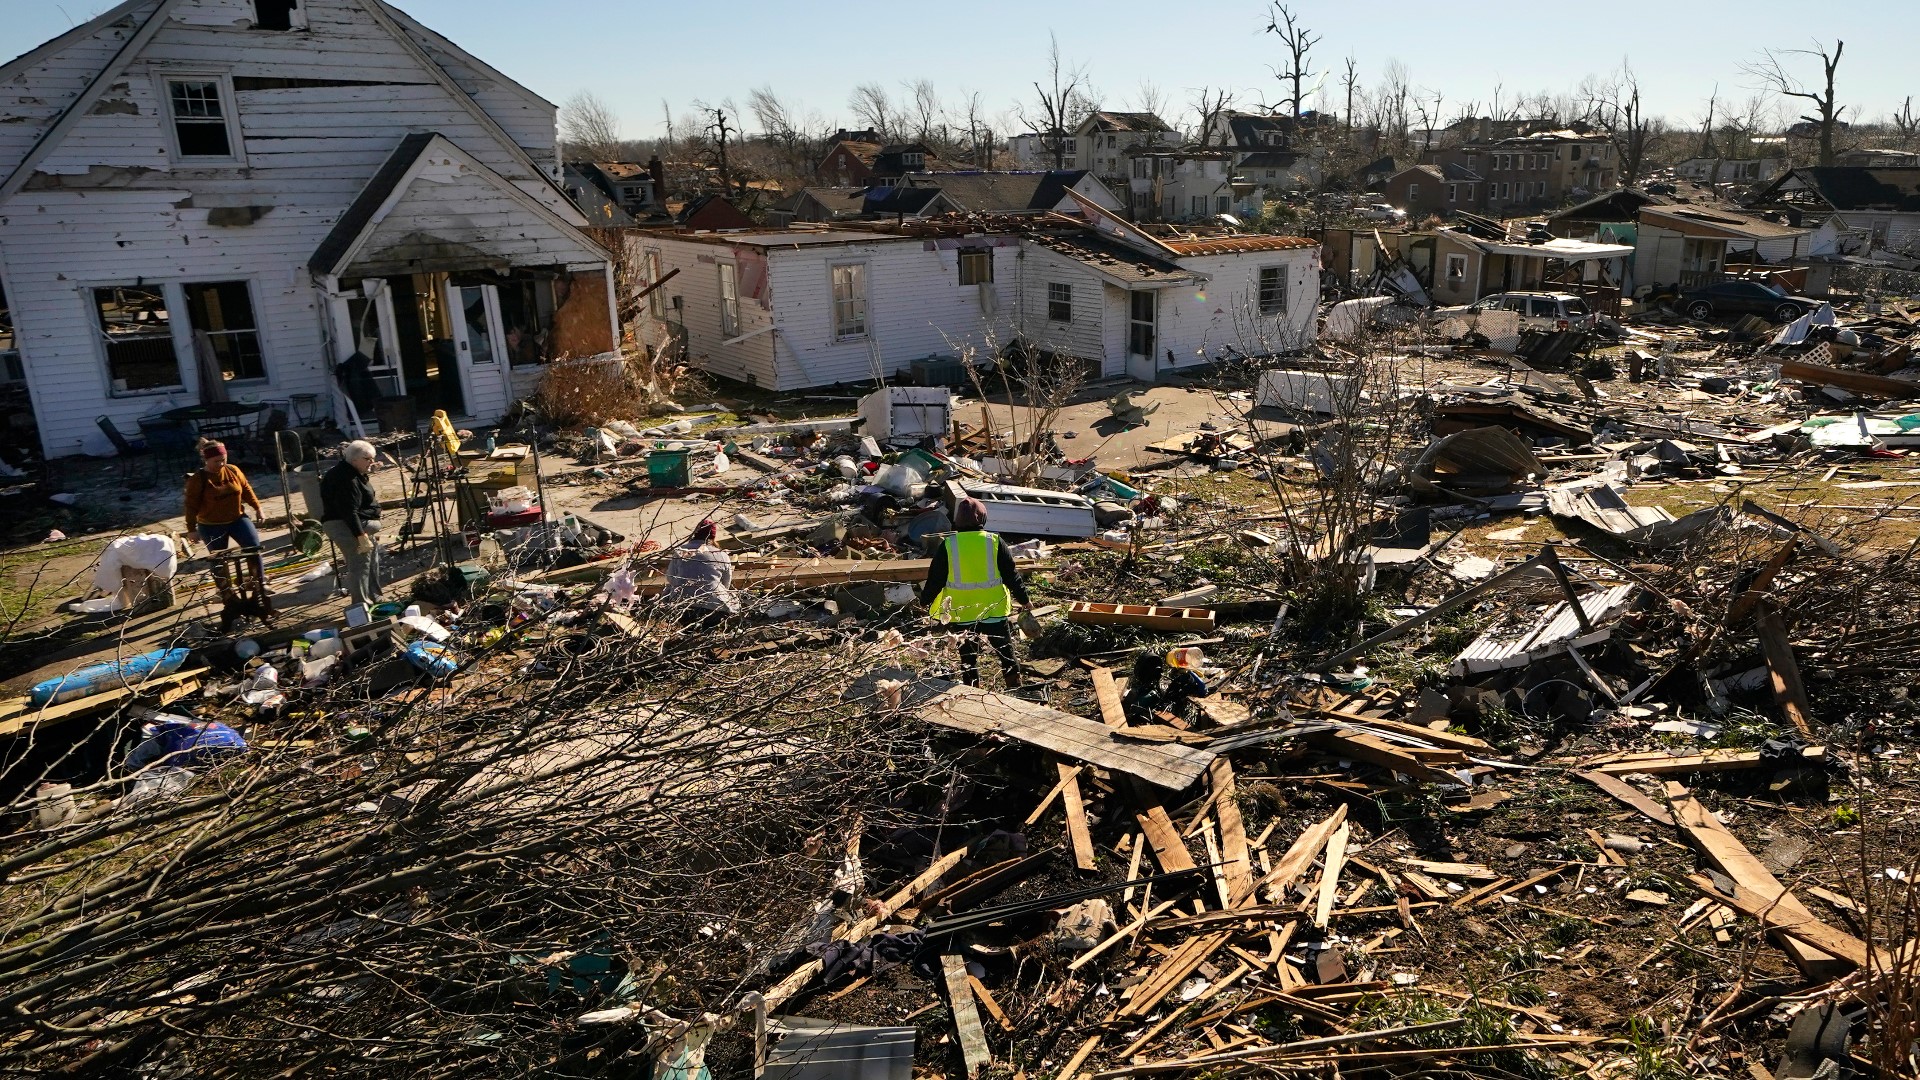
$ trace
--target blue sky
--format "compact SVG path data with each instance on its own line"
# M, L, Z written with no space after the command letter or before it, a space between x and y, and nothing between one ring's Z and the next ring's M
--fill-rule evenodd
M1202 84L1234 88L1243 104L1280 96L1266 66L1277 57L1276 39L1263 33L1265 5L1247 0L1204 2L977 0L960 5L738 0L727 4L608 0L399 0L400 7L555 102L590 89L617 108L628 138L660 134L663 98L677 116L696 99L745 101L748 89L763 85L837 123L852 124L846 97L857 83L930 78L949 100L978 90L990 115L1008 113L1041 72L1050 28L1068 59L1083 62L1109 107L1129 107L1143 78L1157 84L1179 111ZM1632 61L1650 111L1692 127L1717 84L1723 100L1749 98L1753 82L1738 69L1765 47L1806 48L1814 36L1847 40L1839 84L1849 119L1877 120L1920 92L1920 7L1911 0L1859 0L1810 6L1801 0L1744 0L1740 3L1515 3L1300 2L1293 9L1322 38L1315 65L1333 71L1350 52L1357 60L1365 87L1376 84L1389 61L1404 63L1415 86L1443 90L1447 116L1463 101L1569 89L1583 77ZM103 0L0 0L0 55L12 56L111 5ZM1811 79L1819 70L1810 56L1791 59ZM1328 75L1328 103L1342 95L1335 75Z

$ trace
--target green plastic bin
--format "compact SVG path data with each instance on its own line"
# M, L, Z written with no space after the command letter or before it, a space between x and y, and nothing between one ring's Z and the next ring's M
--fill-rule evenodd
M658 449L650 452L647 461L649 484L655 487L690 487L689 451L684 449L672 450Z

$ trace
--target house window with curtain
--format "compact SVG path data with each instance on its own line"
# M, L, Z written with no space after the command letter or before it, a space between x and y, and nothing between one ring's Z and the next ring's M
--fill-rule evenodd
M959 254L959 285L966 286L993 282L994 276L993 253L991 249L962 249Z
M836 340L862 336L868 332L867 296L865 286L865 264L842 264L831 268L834 328Z
M116 395L183 389L180 360L175 349L166 294L163 287L108 286L91 289L91 299L100 333L111 390Z
M248 283L243 280L183 285L191 324L197 342L204 339L225 381L266 380L264 356Z

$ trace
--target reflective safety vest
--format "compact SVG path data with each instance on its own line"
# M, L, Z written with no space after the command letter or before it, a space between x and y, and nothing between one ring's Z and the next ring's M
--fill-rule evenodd
M947 565L946 584L936 598L932 610L934 617L950 623L971 623L989 619L1004 619L1011 613L1011 594L999 574L998 561L999 538L994 534L982 531L953 533L944 542Z

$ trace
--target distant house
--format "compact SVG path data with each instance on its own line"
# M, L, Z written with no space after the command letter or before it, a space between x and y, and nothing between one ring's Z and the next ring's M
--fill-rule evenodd
M676 227L686 230L728 230L753 228L757 224L725 196L709 195L696 198L686 203L674 220Z
M1441 228L1436 234L1431 295L1437 304L1467 304L1491 294L1512 291L1569 291L1607 297L1605 306L1611 307L1620 295L1619 286L1635 249L1631 245L1598 243L1527 233L1509 234L1487 219L1470 216L1462 226Z
M1387 202L1406 211L1413 220L1462 211L1478 211L1484 203L1485 180L1459 164L1449 163L1443 166L1419 165L1403 170L1388 178L1380 188Z
M873 180L874 164L883 148L881 142L849 138L835 138L815 170L815 176L822 184L837 187L864 187Z
M1753 205L1779 210L1805 226L1816 230L1808 254L1874 257L1889 254L1903 261L1920 258L1920 167L1877 168L1836 166L1795 168L1752 197Z
M1780 263L1810 254L1811 230L1789 225L1779 213L1771 216L1720 204L1687 203L1647 204L1639 209L1633 271L1634 289L1643 290L1658 283L1690 288L1725 278L1729 264Z
M1482 210L1496 216L1545 208L1617 187L1618 169L1614 146L1604 135L1563 128L1553 128L1504 138L1471 140L1458 146L1431 150L1422 154L1422 163L1443 167L1453 165L1484 178Z
M768 210L768 225L775 227L784 227L793 223L822 223L856 219L864 213L864 197L866 189L859 187L828 187L806 186L775 202Z
M900 373L916 359L972 348L990 351L1017 341L1083 362L1101 375L1130 375L1145 380L1215 359L1229 346L1254 355L1304 347L1311 340L1319 288L1318 245L1302 238L1253 235L1158 239L1088 202L1086 224L1021 216L984 220L968 235L916 223L871 222L835 228L647 236L644 257L657 275L679 270L662 288L661 307L692 363L725 377L782 390L871 381Z
M1125 210L1113 193L1087 170L1039 172L955 172L906 177L899 184L868 189L863 209L869 214L898 217L930 217L952 213L992 214L1049 211L1079 213L1076 195L1112 212Z
M1753 185L1769 182L1786 168L1786 161L1776 158L1757 158L1735 159L1712 157L1698 157L1684 160L1671 168L1674 174L1684 179L1711 184L1732 184Z
M584 172L577 165L563 165L562 185L567 196L586 218L590 226L598 228L621 228L633 226L636 220Z
M1079 154L1073 143L1073 134L1056 128L1047 133L1031 132L1014 135L1008 141L1007 150L1016 169L1050 169L1054 168L1053 149L1057 146L1066 150L1065 156L1073 159L1077 165Z
M424 417L436 407L473 424L493 422L536 385L551 359L616 355L611 255L580 231L590 222L561 189L554 105L382 0L129 0L0 66L0 273L46 455L109 452L98 416L131 433L141 419L187 404L244 399L311 416L349 417L333 368L358 353L369 358L377 392Z
M591 183L616 205L635 219L645 217L659 208L660 193L655 190L655 182L649 165L626 162L575 162L567 164L566 169Z

